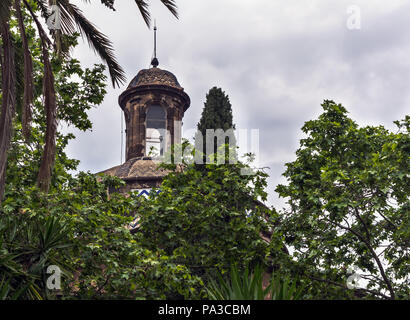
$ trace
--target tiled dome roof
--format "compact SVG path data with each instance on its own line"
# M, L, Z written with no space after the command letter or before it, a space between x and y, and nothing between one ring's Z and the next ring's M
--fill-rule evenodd
M128 87L128 89L134 87L145 85L164 85L176 88L181 89L181 87L177 79L174 74L168 71L155 67L148 69L143 69L133 78Z

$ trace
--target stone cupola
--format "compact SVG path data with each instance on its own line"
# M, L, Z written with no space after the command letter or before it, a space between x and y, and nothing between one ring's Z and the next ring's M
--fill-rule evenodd
M168 150L173 143L180 143L181 139L181 130L180 125L185 112L190 107L190 99L178 82L177 78L170 72L154 66L153 67L139 71L137 75L133 78L128 87L119 97L119 104L124 113L126 128L126 138L125 155L126 161L133 158L140 157L145 157L150 155L161 156Z
M126 130L125 162L115 167L105 170L99 173L119 177L125 181L127 185L117 190L109 190L122 192L137 191L142 194L147 193L150 189L160 187L163 177L168 173L157 167L162 158L172 145L181 143L181 131L182 121L185 111L190 107L190 98L184 91L174 74L168 71L158 68L159 63L155 53L150 68L139 71L129 84L127 88L119 97L119 104L124 114Z

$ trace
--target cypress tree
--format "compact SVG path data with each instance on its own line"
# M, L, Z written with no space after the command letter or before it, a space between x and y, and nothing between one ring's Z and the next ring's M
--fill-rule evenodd
M213 130L221 129L225 131L229 129L235 129L235 125L233 124L232 107L229 98L221 88L213 87L206 96L206 101L202 113L201 119L197 125L198 131L201 132L203 139L203 147L197 145L196 148L206 153L206 130L209 129L215 129ZM214 153L216 153L221 143L218 146L216 137L214 143ZM230 143L235 146L237 141L233 138ZM228 144L229 140L227 137L223 143ZM227 154L228 150L224 153Z

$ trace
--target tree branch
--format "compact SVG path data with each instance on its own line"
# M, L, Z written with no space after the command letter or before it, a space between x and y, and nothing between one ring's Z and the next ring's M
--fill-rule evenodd
M393 289L392 285L385 272L380 260L368 241L362 235L351 228L346 227L342 225L327 218L325 218L327 221L338 227L348 231L355 235L357 237L366 245L375 261L377 265L385 283L390 293L391 297L389 298L394 299L395 299L395 293Z
M347 286L337 282L325 279L317 278L312 276L306 275L306 276L312 280L320 282L328 283L329 284L334 285L341 288L345 290L351 290L353 289L349 289ZM355 294L356 293L360 293L360 291L364 291L372 294L375 295L382 297L386 299L387 299L391 298L381 293L376 291L363 288L359 288L361 289L354 289Z

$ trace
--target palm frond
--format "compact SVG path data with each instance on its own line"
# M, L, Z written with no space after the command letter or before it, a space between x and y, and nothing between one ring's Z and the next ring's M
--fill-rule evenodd
M73 34L76 30L76 26L70 14L61 4L57 2L57 4L60 10L61 16L61 30L63 34L69 34L69 35ZM47 3L49 1L45 0L35 0L39 7L41 12L42 17L46 20L51 16L51 12ZM55 30L53 31L52 29L52 33L54 32L55 34Z
M178 9L176 4L174 0L161 0L161 1L170 12L178 19L180 19L179 18L177 10Z
M56 50L59 55L62 55L67 58L69 54L69 49L65 46L61 36L62 34L71 35L77 30L72 18L68 12L58 4L59 10L59 15L60 29L50 30L50 32L54 40ZM49 5L55 2L52 0L35 0L40 10L42 18L46 21L50 18L53 12L50 10Z
M42 17L46 20L47 20L50 15L49 8L47 3L46 0L35 0L37 4L40 11Z
M247 267L242 274L241 274L237 266L232 266L230 272L229 279L225 280L219 273L217 276L217 281L211 280L207 289L210 299L215 300L262 300L267 296L270 289L270 285L266 288L263 287L263 271L260 266L256 266L252 273Z
M149 7L148 3L144 0L135 0L135 2L139 10L144 21L148 27L150 27L151 21L150 13L149 12L148 7Z
M150 27L151 23L151 17L148 8L150 7L149 6L146 0L135 0L135 2L140 12L143 19L147 26ZM170 12L178 19L178 17L177 6L174 0L161 0L161 1Z
M72 4L67 0L58 0L58 4L73 18L73 22L77 25L83 37L87 39L89 44L107 65L111 77L112 83L114 87L125 82L126 78L123 70L117 61L115 57L112 42L102 33L88 20L86 18L78 7Z
M258 264L251 273L247 267L243 273L241 274L237 266L232 266L229 277L226 281L219 273L217 276L217 281L211 280L207 288L209 298L213 300L262 300L266 299L277 300L298 300L302 298L305 287L295 279L291 279L286 276L282 276L278 274L273 276L270 284L265 287L263 283L264 273L263 268Z
M108 8L114 11L115 11L114 5L114 1L116 0L101 0L101 3L104 5ZM89 0L83 0L84 2L88 3L91 1Z

